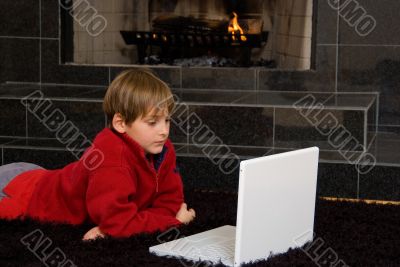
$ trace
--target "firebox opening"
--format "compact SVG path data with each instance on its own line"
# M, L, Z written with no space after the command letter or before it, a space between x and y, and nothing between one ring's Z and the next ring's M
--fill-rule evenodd
M195 66L228 67L246 67L257 66L269 68L309 70L311 65L312 44L313 0L196 0L192 1L176 0L102 0L82 1L73 0L68 12L64 9L62 19L63 63L86 64L105 64ZM106 26L100 31L94 33L93 28L88 29L88 21L96 16L103 18Z

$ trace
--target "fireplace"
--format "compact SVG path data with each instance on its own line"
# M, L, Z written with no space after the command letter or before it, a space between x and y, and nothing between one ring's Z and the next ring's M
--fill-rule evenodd
M112 1L98 0L74 0L69 10L62 10L64 14L62 28L64 39L64 63L87 64L134 64L182 66L240 67L260 66L265 68L310 69L312 61L313 0L195 0L191 1L179 0L116 0ZM94 17L93 13L104 18L105 24L103 31L96 34L90 33L82 19L90 20L90 16ZM90 9L92 14L87 15Z

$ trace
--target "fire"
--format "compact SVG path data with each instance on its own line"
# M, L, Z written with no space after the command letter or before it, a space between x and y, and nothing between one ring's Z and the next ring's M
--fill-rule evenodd
M236 13L234 12L233 11L234 18L231 19L229 23L228 30L228 32L231 32L233 36L232 37L233 40L236 40L236 38L235 34L240 33L240 37L241 41L245 41L248 39L243 35L244 33L243 29L239 26L238 21L238 17Z

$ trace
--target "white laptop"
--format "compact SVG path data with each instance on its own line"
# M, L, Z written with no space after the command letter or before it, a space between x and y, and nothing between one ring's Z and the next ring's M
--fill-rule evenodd
M303 149L246 160L240 162L239 189L236 227L228 225L190 236L163 243L149 248L150 252L160 256L170 256L193 261L207 261L214 264L221 263L228 266L239 266L244 263L266 259L272 255L286 252L290 248L300 247L313 239L313 234L319 149L315 147Z

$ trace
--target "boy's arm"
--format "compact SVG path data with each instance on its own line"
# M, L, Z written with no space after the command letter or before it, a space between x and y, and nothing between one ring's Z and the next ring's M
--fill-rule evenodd
M146 210L139 212L136 203L132 200L136 193L136 188L129 170L125 168L120 168L110 167L108 168L102 168L98 170L90 177L87 192L87 207L89 215L93 222L99 226L100 230L106 234L117 237L126 237L137 233L148 232L153 232L158 230L162 231L169 227L180 224L180 222L175 217L162 212L155 212Z

